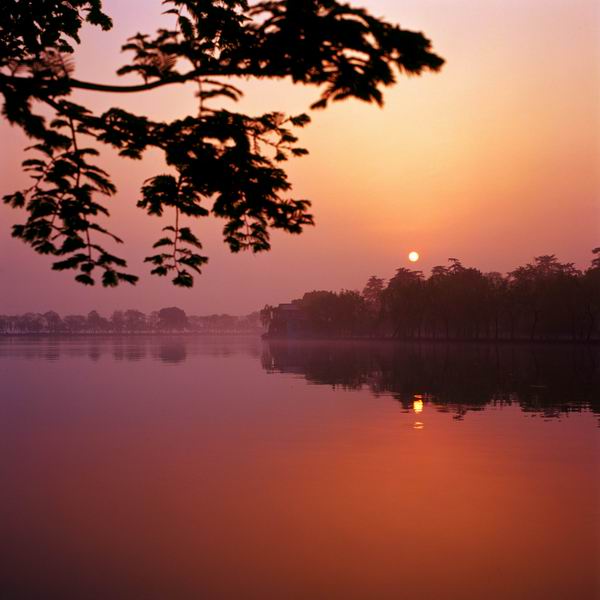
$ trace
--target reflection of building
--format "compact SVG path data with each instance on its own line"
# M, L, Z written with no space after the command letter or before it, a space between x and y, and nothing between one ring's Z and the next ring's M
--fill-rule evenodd
M281 304L273 309L272 317L266 337L306 337L308 332L307 322L305 314L302 309L299 300L294 302Z

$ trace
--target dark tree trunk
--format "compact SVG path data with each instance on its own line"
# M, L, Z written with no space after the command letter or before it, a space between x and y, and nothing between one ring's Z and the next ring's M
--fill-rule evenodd
M533 314L534 314L534 316L531 330L530 337L531 341L535 340L535 335L537 327L538 321L538 312L536 309Z

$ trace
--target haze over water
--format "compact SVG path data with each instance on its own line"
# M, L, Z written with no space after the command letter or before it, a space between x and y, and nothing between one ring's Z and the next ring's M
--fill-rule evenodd
M319 598L593 599L600 590L597 570L599 551L599 354L597 348L374 343L263 342L254 338L139 337L0 340L0 486L2 490L0 588L10 598Z

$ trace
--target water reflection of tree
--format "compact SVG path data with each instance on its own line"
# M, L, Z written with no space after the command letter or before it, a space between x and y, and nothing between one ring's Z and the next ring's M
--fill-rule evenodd
M407 410L412 408L415 397L422 397L424 402L435 406L440 410L451 411L460 416L468 411L481 410L489 406L518 405L524 410L552 416L572 411L591 410L600 414L600 377L598 365L599 349L564 345L556 346L396 343L342 342L338 343L274 341L265 346L262 361L266 370L302 374L309 382L349 389L367 388L375 395L391 393Z
M121 361L123 360L128 361L138 361L144 359L147 354L146 344L137 340L133 344L126 338L116 339L113 346L112 355L114 360Z
M150 336L82 336L74 338L41 338L33 340L29 338L0 338L0 358L16 358L30 360L90 359L96 361L106 355L115 361L135 362L147 359L165 362L183 362L194 356L203 355L215 357L226 357L238 354L243 354L259 359L261 352L261 340L257 337L203 336L199 337L185 336Z
M185 342L174 340L161 342L157 347L157 353L156 357L164 363L177 364L185 361L187 357L187 354Z

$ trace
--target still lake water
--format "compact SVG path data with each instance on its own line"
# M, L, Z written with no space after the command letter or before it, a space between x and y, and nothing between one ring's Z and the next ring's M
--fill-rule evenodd
M252 338L101 338L0 340L0 598L165 600L194 599L383 599L592 599L600 597L600 356L597 348L421 345L373 343L268 343Z

